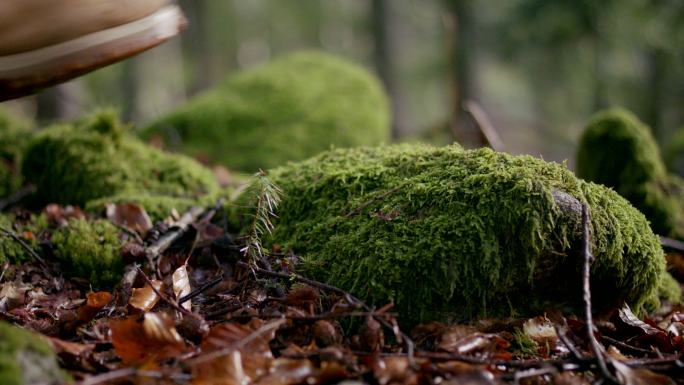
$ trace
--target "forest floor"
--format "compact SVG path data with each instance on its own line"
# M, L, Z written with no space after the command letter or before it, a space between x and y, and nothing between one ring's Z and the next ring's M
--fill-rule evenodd
M305 278L295 273L298 256L271 249L268 266L245 257L243 241L226 232L215 208L190 210L172 223L140 224L140 216L109 218L122 228L127 226L122 254L128 264L122 282L110 291L93 291L87 280L65 277L58 264L52 262L48 240L32 262L19 265L4 264L0 278L0 318L44 335L58 354L60 365L81 385L109 384L278 385L354 384L469 385L509 383L532 384L587 384L596 382L630 384L663 384L684 383L684 363L680 360L684 347L684 308L667 305L657 313L638 319L627 306L593 319L584 315L541 314L531 319L485 319L469 324L428 323L409 330L400 329L401 315L395 314L391 304L374 309L341 289ZM53 205L45 212L52 223L84 215L78 210ZM6 237L49 239L49 234L17 234L6 228ZM585 281L585 307L591 308L590 289ZM673 255L672 260L681 261L681 256ZM681 280L684 271L675 271Z

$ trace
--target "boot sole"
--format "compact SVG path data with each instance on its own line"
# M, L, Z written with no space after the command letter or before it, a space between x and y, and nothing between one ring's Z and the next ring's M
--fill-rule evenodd
M186 27L187 22L180 8L171 4L144 18L115 27L93 33L65 42L27 52L12 55L0 56L0 101L11 99L26 95L38 90L70 79L129 57L158 45L176 35Z

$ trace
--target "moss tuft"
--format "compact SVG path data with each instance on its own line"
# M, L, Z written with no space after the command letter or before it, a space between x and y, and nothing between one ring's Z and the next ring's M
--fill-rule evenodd
M4 385L53 384L64 384L68 378L58 367L56 355L45 341L39 336L20 328L11 325L5 322L0 322L0 382Z
M631 113L622 109L612 109L598 113L591 119L580 140L576 164L577 174L581 178L611 187L628 200L648 218L654 231L659 234L679 238L684 237L684 224L682 214L682 207L679 201L683 184L676 178L668 175L655 140L647 126Z
M23 153L26 147L31 133L29 124L18 120L6 113L0 110L0 198L10 195L20 187L23 181L22 175L20 167Z
M126 134L125 129L114 115L104 112L75 125L54 126L37 135L28 148L24 162L25 176L37 186L36 204L42 205L52 203L83 205L92 200L124 194L144 194L177 198L194 199L217 192L218 186L212 172L193 160L184 156L164 153Z
M362 67L340 58L318 52L302 52L283 57L265 65L230 77L223 85L194 99L174 112L162 118L143 131L145 138L160 134L170 148L197 156L207 156L211 161L224 164L232 169L250 172L281 165L291 160L301 160L334 146L343 147L378 144L389 139L389 110L387 98L378 80Z
M0 263L7 261L17 264L32 259L27 250L11 237L0 232ZM0 227L7 230L12 231L20 237L24 231L29 231L36 234L48 227L44 216L33 217L31 222L25 223L20 223L16 219L14 215L4 214L0 214ZM27 245L37 251L38 247L38 242L34 239L26 239L22 238Z
M665 273L665 261L657 237L652 233L644 216L612 190L579 180L566 167L525 156L513 156L486 150L464 150L456 145L438 148L421 145L399 145L386 147L330 151L306 161L273 170L269 176L284 192L272 241L303 255L302 273L344 288L377 305L394 301L404 320L411 323L437 319L443 320L539 312L549 305L581 308L581 272L579 202L588 202L592 211L592 251L596 258L592 268L596 308L604 308L624 300L639 310L647 301L657 301L659 283ZM238 206L250 206L252 197L242 194Z
M105 220L88 221L71 219L66 227L59 228L52 234L52 239L55 249L55 254L64 268L62 269L71 276L89 279L93 287L111 287L119 282L123 273L124 264L120 254L119 230L113 225Z

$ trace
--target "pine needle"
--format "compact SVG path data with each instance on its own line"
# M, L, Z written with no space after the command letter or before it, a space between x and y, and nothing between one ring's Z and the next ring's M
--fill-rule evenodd
M271 234L274 228L272 218L277 217L276 210L281 199L282 191L279 187L272 183L265 171L261 170L254 175L254 181L252 184L256 199L256 203L254 209L253 220L246 238L246 244L241 250L246 257L248 257L250 264L263 260L267 252L263 247L261 243L262 237L267 234Z

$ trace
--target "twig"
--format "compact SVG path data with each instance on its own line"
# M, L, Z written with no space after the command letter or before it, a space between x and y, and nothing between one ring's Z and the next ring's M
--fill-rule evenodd
M229 354L245 346L251 342L265 334L277 329L287 321L284 319L281 319L265 324L245 337L225 348L221 349L205 354L201 354L187 361L188 364L197 364L209 361Z
M153 291L158 296L165 302L175 309L177 311L181 313L192 317L197 319L201 319L201 317L195 314L191 311L181 306L173 300L169 298L163 293L160 292L155 286L150 279L144 272L140 267L137 267L138 272L142 275L146 282Z
M339 288L317 281L309 279L297 274L288 274L265 270L255 266L251 266L243 262L237 262L237 265L250 269L251 268L255 273L284 279L291 281L298 281L306 284L315 287L341 295L352 305L358 305L368 312L373 312L373 309L362 301L355 297L350 293ZM415 344L410 337L386 320L385 317L374 315L373 318L378 322L388 329L398 334L398 338L400 337L406 347L408 360L412 367L416 367L415 358Z
M661 246L665 248L680 252L684 252L684 242L666 237L662 236L659 236L660 240Z
M563 330L555 324L554 325L555 331L560 340L566 347L571 353L575 359L579 360L583 360L585 358L581 353L564 333L565 324ZM565 322L565 319L562 320Z
M491 122L484 110L479 104L472 100L466 100L464 103L463 108L465 112L469 113L476 125L479 129L489 146L496 151L504 151L505 147L497 131Z
M207 282L198 288L194 290L186 295L179 298L178 300L178 304L181 305L185 302L192 299L196 297L203 292L216 285L223 281L223 277L219 276L214 279Z
M18 202L25 197L37 191L35 185L30 184L21 188L6 198L0 201L0 211L4 210L5 208Z
M651 357L656 358L654 357L659 357L659 353L657 352L633 346L607 336L601 336L602 340L615 346L625 351L631 352L633 354L640 354Z
M146 255L152 266L155 266L154 261L158 256L166 250L179 238L185 233L191 224L195 222L204 211L203 208L195 206L185 213L175 225L176 227L174 230L170 231L164 235L146 250Z
M47 264L43 258L41 257L27 244L16 234L14 232L3 227L0 227L0 234L4 235L11 238L16 242L20 244L33 258L44 266L47 266Z
M583 229L582 244L584 260L583 271L583 298L585 306L585 318L587 334L591 348L595 356L599 368L604 378L612 383L619 384L618 380L611 374L606 363L604 355L604 350L597 340L594 334L595 327L593 322L590 283L590 270L593 257L590 250L589 218L589 208L585 202L582 206L582 219Z

